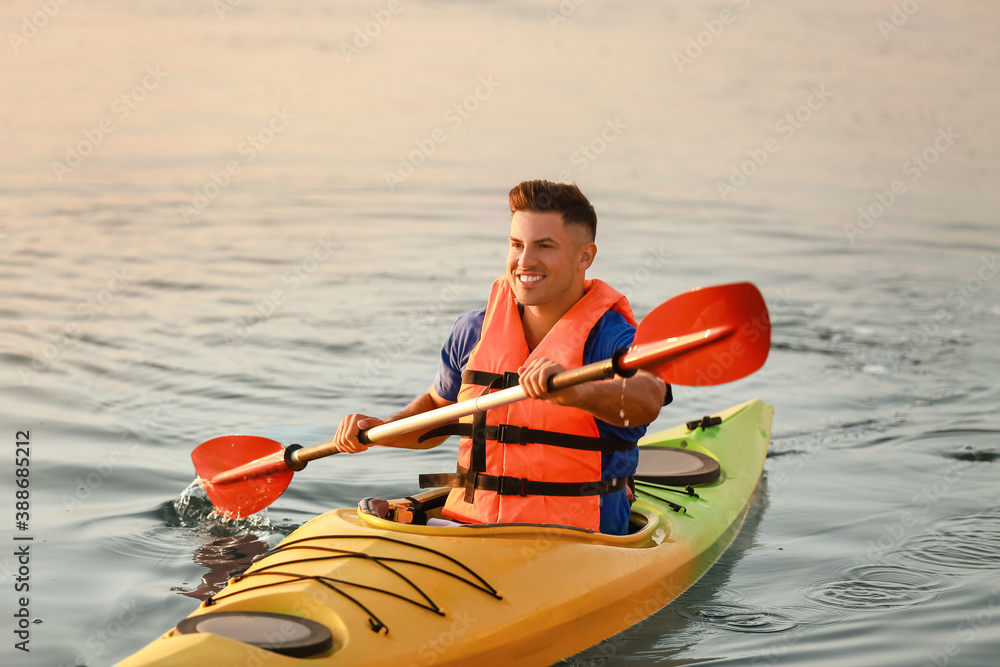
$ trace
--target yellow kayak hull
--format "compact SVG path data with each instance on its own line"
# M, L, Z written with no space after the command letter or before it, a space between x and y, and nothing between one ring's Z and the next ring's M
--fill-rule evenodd
M332 510L301 526L270 555L255 564L191 616L229 611L271 612L309 619L329 628L334 646L308 658L290 657L212 633L182 634L174 628L122 663L123 667L153 666L232 665L280 667L296 665L466 665L471 664L546 665L567 657L627 628L667 605L698 579L728 547L739 530L762 472L769 440L773 408L757 399L718 413L721 426L690 430L683 425L642 439L641 447L677 447L706 454L719 462L723 474L714 482L696 487L697 498L668 492L657 486L639 483L631 521L639 530L625 536L610 536L568 527L523 524L449 527L401 524L349 509ZM675 511L668 501L683 505L686 511Z

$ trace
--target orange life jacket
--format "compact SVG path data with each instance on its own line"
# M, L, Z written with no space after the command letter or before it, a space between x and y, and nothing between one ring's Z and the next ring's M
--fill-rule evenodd
M602 480L602 451L626 451L636 443L600 437L593 415L578 408L554 405L541 400L527 399L460 419L462 424L442 427L436 433L463 434L459 450L458 473L443 481L440 475L425 476L453 486L442 513L454 519L474 523L528 522L561 524L600 530L600 496L625 488L626 479ZM610 307L619 311L631 325L636 326L627 298L600 280L587 280L583 297L561 318L529 355L518 306L505 277L493 284L480 339L470 356L458 396L459 401L475 397L488 391L517 385L516 370L530 358L548 358L571 370L582 365L584 347L592 329Z

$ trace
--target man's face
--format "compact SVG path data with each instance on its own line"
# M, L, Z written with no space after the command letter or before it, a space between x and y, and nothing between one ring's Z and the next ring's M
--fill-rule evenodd
M581 286L584 273L593 260L597 248L589 239L583 226L574 224L564 225L561 213L547 212L516 211L512 216L507 263L507 275L509 283L518 301L526 306L558 305L568 300L567 310L581 295L573 292L575 281L579 278Z

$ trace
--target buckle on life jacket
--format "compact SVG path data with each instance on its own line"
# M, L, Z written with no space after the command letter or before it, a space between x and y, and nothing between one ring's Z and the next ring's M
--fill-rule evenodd
M498 424L496 428L496 441L500 443L509 444L525 444L524 439L525 431L522 427L508 424Z
M526 478L520 478L505 476L498 476L497 493L502 496L509 495L517 495L523 497L528 496L527 487L529 480Z

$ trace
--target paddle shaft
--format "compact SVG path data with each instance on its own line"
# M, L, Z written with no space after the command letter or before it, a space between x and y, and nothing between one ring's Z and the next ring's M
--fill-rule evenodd
M728 325L660 341L632 347L609 359L562 372L550 378L548 382L549 391L556 391L588 382L612 378L617 375L628 378L641 368L654 367L675 356L728 336L734 332L734 327ZM452 421L461 417L523 400L528 397L521 386L516 386L374 427L359 432L358 440L365 444L371 444L407 433ZM339 453L336 445L331 441L313 447L296 449L286 454L284 464L292 470L299 471L310 461ZM226 481L236 481L237 475L227 475Z
M748 282L692 289L661 304L648 313L638 325L632 346L615 354L612 359L564 372L548 379L548 390L554 391L586 382L619 376L627 377L640 368L653 373L670 385L691 386L717 385L740 379L760 368L765 363L770 345L770 323L765 302L758 289ZM287 446L266 438L238 435L215 438L199 445L191 454L199 480L216 509L228 517L248 516L270 505L287 487L293 472L304 468L309 461L338 453L333 441L305 449L295 444ZM520 385L359 432L359 440L373 444L404 433L421 430L477 412L527 398Z

